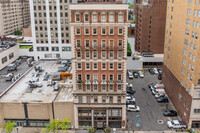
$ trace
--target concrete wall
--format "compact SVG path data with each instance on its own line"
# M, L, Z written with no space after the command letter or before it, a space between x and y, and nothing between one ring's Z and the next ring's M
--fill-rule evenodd
M19 46L17 45L15 46L10 48L0 53L0 71L2 69L13 62L14 61L19 58ZM3 57L7 56L7 63L6 61L3 65L2 62L2 58L5 58ZM14 57L11 59L9 59L9 54L13 52L14 53Z
M55 119L59 119L63 120L64 118L68 118L70 120L73 127L75 126L74 117L75 113L74 112L74 103L70 102L71 103L67 102L54 102L54 109Z

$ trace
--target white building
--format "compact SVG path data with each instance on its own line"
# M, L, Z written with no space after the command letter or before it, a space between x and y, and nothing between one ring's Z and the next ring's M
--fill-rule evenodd
M34 57L36 60L39 59L55 59L59 58L66 59L70 59L71 57L71 46L70 42L68 22L69 10L68 11L69 0L30 0L31 25L32 31L33 43Z

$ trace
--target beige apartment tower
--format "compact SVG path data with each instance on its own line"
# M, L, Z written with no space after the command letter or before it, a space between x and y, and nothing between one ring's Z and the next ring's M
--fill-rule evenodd
M94 128L104 128L108 127L125 129L126 121L126 73L127 43L128 9L128 4L117 1L118 2L110 1L96 1L82 2L70 5L71 17L70 27L72 44L72 68L74 68L73 75L73 84L74 82L73 90L74 98L75 128L86 128L90 126Z
M27 27L30 26L30 15L29 0L1 0L0 5L0 36L2 36L12 34L16 30L22 30L22 29Z
M199 46L200 40L199 36L200 34L199 26L200 18L200 0L167 0L167 13L166 22L165 39L164 56L163 75L163 79L162 81L164 84L169 97L182 119L187 123L189 128L200 128L200 44Z

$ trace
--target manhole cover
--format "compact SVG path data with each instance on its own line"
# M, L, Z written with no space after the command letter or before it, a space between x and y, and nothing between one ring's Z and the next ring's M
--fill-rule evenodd
M164 124L164 121L162 120L157 120L158 124Z

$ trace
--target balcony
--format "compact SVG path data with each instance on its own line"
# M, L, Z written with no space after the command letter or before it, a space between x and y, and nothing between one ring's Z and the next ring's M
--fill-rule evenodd
M77 45L76 47L77 49L81 49L82 48L81 45Z
M123 48L123 46L121 45L117 47L118 50L122 50Z
M93 83L95 85L99 84L98 83L98 80L94 80Z
M108 83L109 84L114 84L114 81L113 80L109 80Z
M118 81L115 83L119 84L123 84L124 83L120 80L116 80Z
M93 49L98 49L98 46L97 45L93 45L92 48Z
M106 80L102 80L101 83L102 84L107 84Z
M91 83L91 81L90 80L86 80L85 84L88 85L92 84Z
M84 82L81 80L77 80L78 85L79 84L82 84Z

